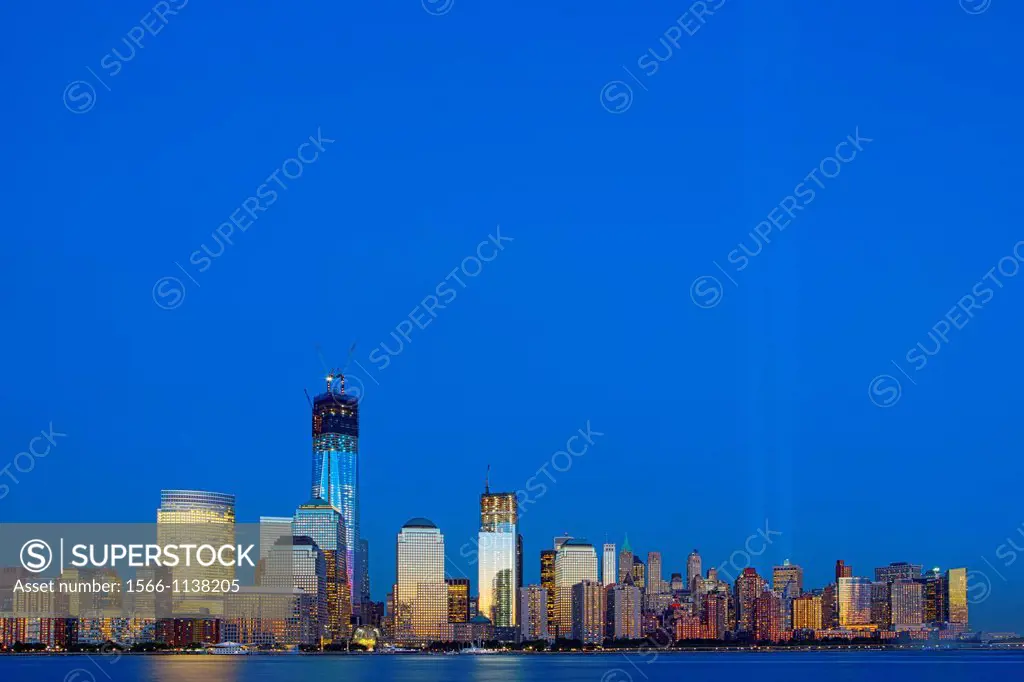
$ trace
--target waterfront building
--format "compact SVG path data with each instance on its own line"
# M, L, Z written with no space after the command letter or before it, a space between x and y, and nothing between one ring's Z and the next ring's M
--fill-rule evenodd
M880 582L893 582L897 580L914 580L919 578L922 573L922 565L905 562L894 562L884 567L879 567L874 569L875 581Z
M606 613L605 590L596 579L596 565L593 578L584 580L573 585L571 592L571 628L572 638L579 640L585 644L599 644L603 641L604 633L604 624Z
M695 548L688 556L686 566L686 584L685 589L694 591L694 582L702 576L702 560L698 550ZM675 590L674 586L672 589Z
M628 538L628 534L624 538L623 546L619 553L618 560L618 583L624 583L627 575L632 574L633 568L633 553Z
M824 627L823 610L823 599L821 595L805 594L792 600L792 630L819 630Z
M617 583L616 558L616 545L613 543L606 543L603 545L602 562L602 585L607 586Z
M598 582L597 556L594 546L585 540L572 539L563 543L556 553L555 566L556 600L556 621L555 636L565 638L573 630L573 587L584 581Z
M952 625L961 625L965 630L968 623L967 571L965 567L947 570L945 582L947 592L946 601L946 621Z
M345 547L346 537L344 519L335 507L322 498L313 498L297 508L293 523L293 533L297 536L305 536L311 538L324 553L327 577L326 593L327 603L327 624L328 638L332 640L346 638L350 633L350 623L352 611L347 581L346 560L348 554Z
M490 619L495 628L510 627L517 625L517 601L516 594L519 580L517 576L518 558L518 507L515 493L490 493L489 482L485 482L485 489L480 498L480 525L478 549L478 587L479 611Z
M776 642L781 639L782 627L781 600L779 596L771 591L764 591L754 601L754 641L765 641Z
M235 495L214 492L193 490L162 490L160 507L157 511L157 541L161 546L174 545L201 545L206 544L218 547L235 544ZM179 592L173 595L171 607L175 616L181 617L198 616L215 617L223 615L223 594ZM188 567L182 561L178 566L171 568L170 579L181 581L203 580L231 582L235 577L234 566L225 566L216 561L207 567L194 562Z
M609 598L609 609L612 613L612 621L611 636L616 639L637 639L641 637L641 592L632 582L631 577L627 577L627 582L623 584L615 584L610 587Z
M470 582L468 578L446 578L448 605L448 622L453 623L464 623L470 620L469 606L470 598Z
M555 562L557 550L542 550L540 554L540 581L541 587L546 591L547 607L548 631L553 634L557 631L556 626L556 612L555 607L556 581Z
M522 641L549 640L547 608L547 590L539 585L526 585L520 591L520 603L519 608L521 637Z
M895 629L920 629L923 623L924 611L924 604L923 585L916 580L898 579L890 583L890 624Z
M448 626L448 591L444 574L444 537L433 521L421 517L412 519L403 526L397 538L396 583L394 595L395 641L404 644L422 644L434 641L444 641L451 635Z
M871 591L872 581L862 577L840 577L838 584L837 597L840 627L847 628L857 626L865 626L871 624Z
M756 573L756 569L747 567L736 580L736 603L737 631L753 633L755 624L755 601L767 588L767 581Z
M326 376L326 391L313 399L312 412L312 499L323 499L341 515L344 525L344 545L341 550L344 555L345 584L350 592L345 601L349 604L349 613L363 602L363 579L360 571L367 563L356 553L360 550L359 451L359 397L345 393L345 375L339 372Z

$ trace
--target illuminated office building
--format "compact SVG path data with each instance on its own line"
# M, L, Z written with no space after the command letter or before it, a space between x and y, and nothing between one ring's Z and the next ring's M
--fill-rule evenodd
M604 637L604 627L606 615L606 591L596 579L596 553L594 559L595 566L594 578L581 581L573 585L571 589L571 628L572 638L579 640L584 644L600 644Z
M602 584L606 586L617 583L616 558L616 545L613 543L605 543L603 546L603 556L601 573L602 577Z
M517 588L519 581L517 574L517 537L518 507L515 493L490 493L489 484L485 483L485 490L480 499L480 526L478 545L478 596L480 613L488 618L495 627L512 627L517 625Z
M761 594L767 590L767 581L757 574L756 570L748 567L744 569L740 576L736 580L737 630L741 632L753 633L755 628L755 601Z
M641 594L639 589L632 584L632 580L628 579L625 584L615 584L608 592L609 605L612 612L612 637L616 639L638 639L642 637L641 628Z
M554 634L556 631L556 613L555 606L556 584L555 562L557 550L542 550L540 554L540 575L541 587L546 591L548 626L548 632Z
M917 580L923 586L924 618L925 624L938 624L947 620L948 609L946 600L947 596L946 578L937 567L924 572Z
M891 602L891 594L890 583L881 581L874 581L871 585L871 608L870 622L876 625L881 629L887 629L892 625Z
M664 592L664 586L662 580L662 558L660 552L649 552L647 556L648 557L647 566L647 590L648 594L660 594Z
M161 504L157 512L157 541L161 546L190 544L199 545L207 544L216 547L235 544L235 497L229 494L192 490L162 490L161 495ZM223 614L223 594L176 592L171 602L174 616L218 616ZM179 565L171 569L170 579L179 581L190 580L232 581L235 577L234 566L223 566L218 561L207 567L193 561L191 566Z
M263 598L258 605L268 613L243 614L253 618L259 616L261 620L281 621L281 636L293 640L279 643L291 643L315 644L332 637L329 605L327 559L326 554L310 536L303 535L278 539L265 558L265 568L260 588L278 588L288 595L295 589L301 590L303 597L301 604L303 613L296 613L282 604L277 606L279 613L269 613L273 608L267 600L267 589L251 590L250 594L261 594ZM233 620L245 620L237 612ZM236 603L236 608L243 608L243 603Z
M787 587L791 598L799 597L803 591L803 571L800 566L791 564L789 560L785 560L783 566L776 566L773 568L772 589L779 597L784 596L787 592Z
M359 402L357 397L345 393L345 376L340 373L327 376L326 392L313 398L312 421L313 455L312 460L312 498L325 500L343 517L345 536L344 549L345 583L349 590L348 602L351 608L361 603L363 580L360 572L365 563L357 554L360 547L359 522Z
M952 624L959 624L966 627L968 622L967 577L967 572L965 568L955 568L947 571L945 580L947 593L946 601L946 616L945 621Z
M446 578L448 602L448 622L453 623L468 623L470 618L469 611L470 589L470 583L468 578Z
M871 598L872 580L861 577L840 577L838 584L837 597L839 616L839 626L844 628L871 625Z
M413 518L404 525L397 537L397 549L396 568L397 582L394 589L394 635L396 642L403 644L421 644L433 641L446 641L450 636L448 625L448 590L444 574L444 537L435 524L424 518Z
M626 576L631 574L633 570L633 553L627 536L624 537L623 546L618 555L618 578L617 582L624 583Z
M759 641L780 641L782 629L782 621L780 597L776 593L769 591L764 591L754 601L754 611L753 615L754 625L754 640Z
M632 576L634 584L642 590L646 588L645 564L640 558L634 555L633 557Z
M598 582L597 556L594 546L584 540L572 540L565 541L557 551L555 561L555 573L556 595L555 604L556 614L555 633L556 637L567 638L573 629L573 587L585 581Z
M539 585L526 585L520 592L520 604L519 611L521 623L520 628L522 641L549 640L547 607L548 601L546 589Z
M923 593L923 584L914 580L897 579L890 584L890 603L891 625L894 629L918 629L922 626L924 614Z
M686 584L685 589L693 591L694 581L702 576L702 560L698 550L695 548L688 556L686 566ZM673 586L673 590L677 589Z
M822 595L805 594L792 600L792 626L794 630L818 630L824 628Z
M914 580L920 578L922 571L922 565L903 562L895 562L883 567L874 568L875 577L875 581L880 582L893 582L897 580Z
M344 519L334 506L330 504L324 499L314 498L297 508L293 523L293 535L310 537L324 554L326 565L327 630L329 639L344 638L350 634L351 596L347 581L346 563L348 555L345 544L346 538Z
M822 589L822 614L823 628L828 629L837 628L839 623L837 585L833 583L826 586Z
M281 538L291 538L293 517L279 517L261 516L259 519L259 557L262 561L267 556Z

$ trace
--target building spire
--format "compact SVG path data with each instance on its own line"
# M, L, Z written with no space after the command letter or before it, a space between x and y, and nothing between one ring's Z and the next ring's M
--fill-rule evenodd
M628 538L628 534L624 534L624 540L623 544L622 551L632 553L632 550L629 543Z
M485 476L485 494L489 494L489 474L490 466L488 463Z

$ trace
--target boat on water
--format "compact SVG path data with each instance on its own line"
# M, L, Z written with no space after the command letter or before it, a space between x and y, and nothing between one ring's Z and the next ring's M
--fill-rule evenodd
M499 653L499 650L482 648L472 645L472 646L459 650L459 654L480 655L490 655Z
M236 642L222 642L211 646L206 649L207 653L214 655L247 655L251 652L244 645Z

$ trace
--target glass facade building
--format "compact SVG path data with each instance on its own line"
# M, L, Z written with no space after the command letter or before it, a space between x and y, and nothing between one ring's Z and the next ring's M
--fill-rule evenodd
M947 597L946 602L948 611L947 622L954 624L961 624L965 626L968 624L967 570L963 567L947 570L946 579Z
M572 539L563 543L556 553L555 566L556 597L555 601L556 619L556 636L565 638L573 631L573 587L585 581L598 582L598 570L596 550L592 544L583 540Z
M448 589L444 574L444 537L434 523L424 518L413 518L404 525L397 537L396 582L394 589L394 637L396 642L403 644L421 644L433 641L443 641L451 637L448 625Z
M330 638L345 638L350 632L351 603L347 580L346 561L347 561L345 524L342 515L324 499L314 498L297 508L293 524L293 535L309 537L325 555L326 567L327 630Z
M556 584L555 562L556 556L556 550L542 550L540 554L540 573L541 587L545 589L547 602L548 631L553 634L556 632L556 613L555 606Z
M480 499L480 529L478 539L478 612L488 618L495 627L512 627L517 625L517 589L520 582L518 554L518 507L515 493L492 493L486 488Z
M469 621L470 582L468 578L446 578L448 601L448 621L451 623L465 623Z
M839 626L845 628L850 627L871 625L872 582L869 578L857 577L840 577L838 583L838 593Z
M359 524L359 402L356 396L346 394L344 374L327 376L327 391L313 398L312 423L313 453L312 460L312 498L326 500L344 519L345 539L344 543L346 583L350 592L348 599L350 605L361 604L363 580L359 570L365 565L357 554L360 547Z
M896 629L903 628L910 628L917 629L922 626L924 617L923 586L919 581L899 579L890 583L890 610L891 626Z

